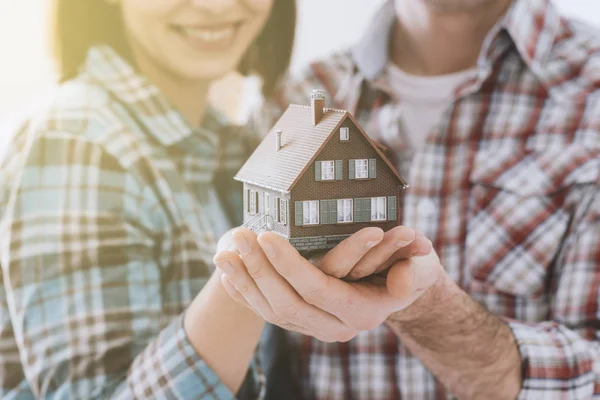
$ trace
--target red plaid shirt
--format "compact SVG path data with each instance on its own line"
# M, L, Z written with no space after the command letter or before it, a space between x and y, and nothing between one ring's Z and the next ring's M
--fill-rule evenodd
M349 51L313 64L303 79L288 84L278 97L278 104L262 108L261 122L268 125L287 103L305 104L311 88L323 88L328 94L328 106L350 110L373 138L389 146L410 186L403 205L403 224L420 230L431 239L449 275L480 304L507 321L513 332L523 360L523 386L520 399L586 399L600 394L600 104L600 36L582 24L561 17L548 0L518 0L488 36L479 57L477 77L458 88L451 106L427 137L423 149L412 151L399 118L402 100L395 100L387 81L388 39L395 15L391 1L384 6L363 41ZM345 343L329 344L295 334L288 334L293 346L298 346L307 398L319 399L441 399L451 396L440 383L385 325Z

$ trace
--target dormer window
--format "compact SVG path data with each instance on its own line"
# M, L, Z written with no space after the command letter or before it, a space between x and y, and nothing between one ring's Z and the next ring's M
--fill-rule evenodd
M340 128L340 140L343 141L348 141L349 139L349 128L347 127L344 127Z

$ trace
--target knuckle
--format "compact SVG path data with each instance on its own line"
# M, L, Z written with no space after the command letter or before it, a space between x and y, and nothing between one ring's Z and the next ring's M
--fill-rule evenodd
M265 275L265 269L259 266L257 267L248 267L247 271L250 276L253 280L258 280L262 279Z
M309 292L303 293L302 292L301 296L305 301L312 305L323 305L326 303L326 299L324 294L322 290L321 289L317 289Z

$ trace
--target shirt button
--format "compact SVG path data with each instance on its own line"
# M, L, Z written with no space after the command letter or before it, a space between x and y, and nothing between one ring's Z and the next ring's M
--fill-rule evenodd
M418 213L423 217L430 217L434 215L436 211L436 207L434 202L430 199L423 199L419 201L418 206Z

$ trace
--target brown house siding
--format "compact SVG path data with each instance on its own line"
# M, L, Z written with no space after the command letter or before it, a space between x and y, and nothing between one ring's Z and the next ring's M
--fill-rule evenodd
M338 224L303 226L295 226L295 201L337 199L388 196L397 196L397 205L401 204L400 194L401 190L398 179L359 131L350 119L346 118L342 123L341 127L348 127L350 131L350 141L340 141L339 129L317 156L315 161L336 160L343 160L343 179L330 181L315 181L315 166L313 162L291 191L290 212L290 237L294 238L303 237L313 237L335 235L347 235L369 226L377 226L386 231L398 225L398 221L390 221ZM348 159L377 159L377 177L373 179L348 179Z

